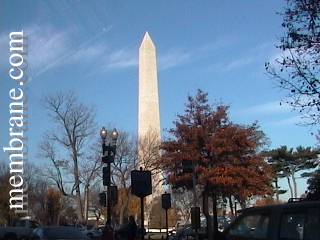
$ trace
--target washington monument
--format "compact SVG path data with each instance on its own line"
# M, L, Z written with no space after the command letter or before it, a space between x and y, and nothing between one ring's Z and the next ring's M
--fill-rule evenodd
M153 162L158 160L159 156L159 145L161 141L160 113L159 108L159 97L157 69L156 50L154 43L146 31L139 50L139 105L138 122L139 152L139 165L147 170L151 170ZM160 168L157 171L153 170L152 173L153 191L152 198L159 196L162 192L162 187L160 182L162 174Z
M139 137L145 137L151 132L158 135L159 139L161 138L160 121L159 102L158 85L157 68L156 53L156 49L154 44L147 31L145 34L139 50L139 124Z

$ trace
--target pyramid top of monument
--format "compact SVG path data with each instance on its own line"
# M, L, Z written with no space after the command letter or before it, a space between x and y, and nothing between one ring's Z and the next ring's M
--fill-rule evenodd
M146 31L140 46L140 48L155 48L155 46L148 32L149 31Z

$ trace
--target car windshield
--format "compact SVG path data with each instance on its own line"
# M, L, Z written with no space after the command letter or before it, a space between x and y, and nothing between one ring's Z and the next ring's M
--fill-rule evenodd
M85 239L85 238L83 234L80 230L73 228L48 228L44 230L44 234L47 238L58 239Z
M267 231L269 223L269 214L261 213L255 213L251 214L245 215L229 229L229 235L232 236L242 237L247 238L262 239L266 239L267 235Z
M13 224L13 226L18 227L25 227L26 226L26 222L28 221L25 220L21 220L16 222Z

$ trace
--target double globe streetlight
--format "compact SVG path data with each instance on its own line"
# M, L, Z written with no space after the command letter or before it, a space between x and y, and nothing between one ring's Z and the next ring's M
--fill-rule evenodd
M108 131L103 126L100 132L100 134L102 141L102 163L107 165L102 167L104 168L102 170L103 174L103 185L108 187L107 188L107 200L105 197L105 193L100 194L100 202L105 206L106 201L107 203L107 223L111 225L111 206L112 204L116 204L117 198L117 187L115 186L111 186L111 164L112 162L113 164L116 153L116 145L118 137L118 133L116 129L114 129L111 133L111 141L109 141L106 145L108 135Z

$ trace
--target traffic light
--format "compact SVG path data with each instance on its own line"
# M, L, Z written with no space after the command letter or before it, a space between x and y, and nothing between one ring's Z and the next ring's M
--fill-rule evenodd
M103 193L99 193L99 202L102 207L106 207L106 196L105 192L101 192Z
M102 147L103 152L102 157L102 162L105 163L113 163L114 161L116 149L116 146L107 145L103 144Z
M109 165L103 167L102 169L103 177L103 186L110 186L110 164L107 164Z

